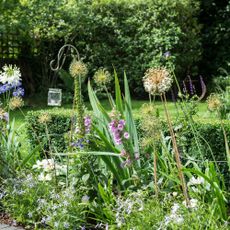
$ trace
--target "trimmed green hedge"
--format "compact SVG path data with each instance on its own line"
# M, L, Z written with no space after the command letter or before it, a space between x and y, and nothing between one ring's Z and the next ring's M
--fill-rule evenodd
M55 149L59 152L65 151L67 147L66 144L65 138L65 134L70 130L71 122L71 110L57 109L55 109L51 110L47 110L31 111L27 113L26 118L27 135L32 148L40 144L42 144L45 151L49 151L51 149L49 148ZM50 115L51 119L47 124L43 124L39 122L39 118L43 115L48 113ZM48 139L49 136L49 141Z
M184 124L180 129L176 131L177 138L179 146L183 149L187 156L183 155L185 157L194 157L195 160L198 160L197 164L202 164L202 160L208 160L213 161L213 155L216 161L227 161L226 156L224 138L222 129L219 121L211 120L199 120L194 123L196 134L198 137L199 147L201 150L203 156L200 156L194 136L191 131L191 129L188 125ZM47 139L46 128L45 124L39 124L39 117L43 114L48 112L41 110L42 111L29 112L26 117L27 127L27 134L31 144L33 147L41 143L43 144L45 150L50 150L50 147L57 149L56 150L61 152L66 151L67 148L64 136L70 130L71 122L71 110L58 109L48 111L51 117L51 122L47 123L47 128L50 139L50 145ZM226 162L219 162L218 164L221 172L225 175L225 179L227 183L230 181L230 175L228 171L228 166ZM230 146L230 121L224 121L224 126ZM140 118L136 118L136 123L138 127L140 124ZM141 130L142 129L138 128L139 133L141 136ZM163 126L167 128L166 124ZM228 186L230 188L229 183Z

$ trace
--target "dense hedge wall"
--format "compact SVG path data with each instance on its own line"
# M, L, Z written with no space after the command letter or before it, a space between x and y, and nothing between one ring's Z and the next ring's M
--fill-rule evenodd
M184 157L192 157L196 160L198 160L197 163L202 165L202 160L208 160L213 161L213 155L216 161L227 161L226 156L224 139L222 130L219 121L197 120L194 125L197 133L199 143L199 147L202 152L202 156L199 155L199 151L195 142L195 139L189 127L185 125L182 125L180 130L177 130L176 132L178 143L183 149L186 155L183 154ZM55 109L48 112L51 117L51 122L47 123L47 127L50 138L51 147L56 149L58 151L66 151L66 144L64 136L70 129L71 120L70 117L71 111L69 110ZM43 143L45 151L50 149L48 144L45 125L39 123L39 117L48 111L36 111L34 112L29 112L26 117L27 127L27 134L29 139L32 146L35 146L40 143ZM220 170L224 175L229 188L230 190L230 175L228 171L228 166L226 162L218 163ZM224 121L224 127L226 131L230 146L230 121ZM136 117L136 121L137 127L140 123L140 118ZM165 127L167 134L167 125L165 124L162 126ZM140 136L141 130L138 128ZM182 135L184 137L181 139Z
M67 147L66 145L65 134L70 130L71 122L71 110L54 109L49 111L45 110L33 111L28 112L26 116L26 122L27 134L31 147L34 147L41 144L44 150L49 151L51 147L53 152L55 150L59 152L65 151ZM45 124L39 122L39 118L45 114L49 114L51 119L50 121Z

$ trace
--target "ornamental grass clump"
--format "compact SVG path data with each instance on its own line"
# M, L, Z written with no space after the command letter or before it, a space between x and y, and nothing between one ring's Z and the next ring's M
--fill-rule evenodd
M165 93L169 90L172 85L173 79L172 80L172 75L170 73L166 68L162 67L158 67L156 68L149 68L145 73L143 80L145 90L149 93L151 100L151 95L155 96L156 95L160 95L161 101L163 102L164 108L165 113L170 133L171 139L172 137L173 150L175 158L179 176L184 196L188 205L189 205L190 201L189 202L189 197L185 180L184 175L182 171L182 164L180 158L180 154L178 148L174 131L172 126L172 122L169 115L167 107L167 102Z

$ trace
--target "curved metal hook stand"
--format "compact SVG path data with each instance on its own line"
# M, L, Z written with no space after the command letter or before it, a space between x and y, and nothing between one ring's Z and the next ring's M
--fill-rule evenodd
M80 61L80 56L78 51L75 46L74 46L70 44L66 44L62 46L59 50L57 57L57 62L55 67L54 65L55 59L50 62L50 67L52 71L57 71L61 69L66 59L67 54L66 54L68 52L69 48L74 50L76 53L78 61L79 59ZM68 48L68 49L66 53L65 54L64 52L64 51L67 46ZM62 56L64 55L64 57ZM61 58L63 57L63 59ZM61 60L62 59L62 62Z

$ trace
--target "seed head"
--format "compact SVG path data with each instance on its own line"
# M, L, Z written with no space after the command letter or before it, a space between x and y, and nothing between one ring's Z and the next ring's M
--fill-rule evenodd
M172 78L169 72L164 68L161 67L157 68L150 68L146 71L144 76L143 79L144 87L146 91L147 92L153 95L160 94L164 93L169 90L172 84Z
M18 97L14 97L10 99L9 104L9 108L12 110L14 110L23 106L24 104L24 100L23 102L22 98Z
M99 87L104 86L110 83L111 79L111 74L110 76L109 70L108 72L105 68L101 68L95 72L94 77L93 77L95 82Z
M70 65L69 70L72 77L82 76L83 77L87 75L88 71L87 67L86 66L82 61L77 61L75 58Z
M210 95L207 100L208 109L212 112L217 111L222 107L222 102L220 96L218 94L214 94L214 93Z
M38 122L41 124L46 124L50 122L51 120L51 118L50 114L46 113L44 113L40 115L38 119Z

